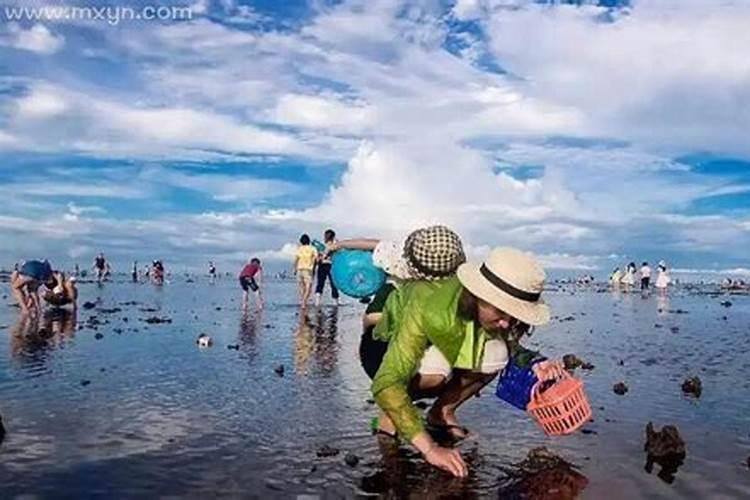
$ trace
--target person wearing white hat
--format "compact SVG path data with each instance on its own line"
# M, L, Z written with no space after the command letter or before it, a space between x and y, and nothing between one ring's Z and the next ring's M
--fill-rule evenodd
M538 353L525 349L518 344L518 339L532 327L548 323L550 316L549 308L541 298L545 277L544 271L532 255L511 248L495 248L483 264L463 263L458 268L456 277L445 279L429 287L422 280L403 288L401 313L391 334L387 351L373 381L372 390L376 402L389 418L379 423L382 432L395 431L417 448L428 462L457 476L463 477L469 472L458 450L438 446L427 431L419 413L412 403L412 397L424 393L438 394L437 398L427 415L427 423L449 432L455 438L464 437L468 431L457 424L456 409L490 382L505 365L509 351L522 366L532 366L540 379L562 368L559 362L545 361Z

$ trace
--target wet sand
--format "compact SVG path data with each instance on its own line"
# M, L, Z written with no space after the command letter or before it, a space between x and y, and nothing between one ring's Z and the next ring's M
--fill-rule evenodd
M750 356L745 348L750 332L750 296L712 295L698 289L680 289L667 298L558 287L546 294L556 318L526 342L557 358L572 352L595 368L575 372L584 379L596 419L581 433L565 438L546 438L527 415L494 397L494 383L461 409L458 416L474 435L459 446L472 467L471 477L459 481L429 467L408 448L370 435L369 421L377 412L369 400L369 382L357 359L361 305L352 300L340 308L313 309L300 321L293 282L268 282L265 312L242 314L235 280L225 279L212 286L200 277L190 284L180 277L162 288L126 283L82 284L81 303L94 302L93 309L80 309L77 320L65 315L49 318L41 331L20 323L7 295L0 305L0 409L7 434L0 447L0 489L5 497L34 494L44 497L218 496L284 498L307 494L338 498L368 495L420 498L575 498L750 498ZM667 483L658 463L646 472L645 425L651 420L657 428L674 424L686 445L686 458ZM542 445L566 462L528 468L528 452ZM683 380L697 374L703 383L700 399L682 393ZM212 336L213 346L202 349L195 342L201 332ZM627 384L628 392L619 396L612 391L618 381Z

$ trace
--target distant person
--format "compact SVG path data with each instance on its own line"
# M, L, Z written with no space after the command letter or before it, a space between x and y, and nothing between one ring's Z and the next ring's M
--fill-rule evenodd
M324 231L324 239L325 251L318 256L317 274L317 278L315 294L315 305L320 306L322 294L325 286L326 279L328 279L330 284L332 297L337 305L339 305L339 292L332 280L331 275L332 260L331 259L331 253L336 247L336 233L331 229Z
M243 291L243 297L242 302L243 308L247 307L249 291L253 291L256 297L256 302L259 309L263 308L262 292L261 291L262 279L263 273L260 259L256 258L252 258L247 265L244 266L239 276L240 285Z
M635 283L635 279L636 267L634 262L630 262L627 266L624 274L621 279L621 283L628 288L632 287Z
M76 262L74 272L74 276L78 277L79 275L80 277L80 269L78 264Z
M663 260L659 262L657 269L657 278L655 283L655 287L661 292L665 292L671 280L667 269L666 264Z
M164 283L165 272L163 264L161 260L154 260L151 267L150 272L150 277L153 283L157 285L163 285Z
M214 283L216 279L217 271L216 267L212 261L209 261L208 269L208 273L209 277L211 283Z
M299 283L300 301L301 308L306 308L311 293L312 285L312 277L315 269L318 254L315 248L311 244L310 238L307 234L303 234L299 239L300 244L297 250L294 261L293 271Z
M609 283L615 287L619 287L622 276L622 271L621 273L620 269L618 265L617 267L615 267L610 275L609 279Z
M95 273L96 277L98 283L101 283L110 273L110 266L108 262L103 253L100 252L95 258L93 264L92 269Z
M647 262L643 262L640 271L640 276L641 290L647 290L649 289L651 274L651 269Z
M138 283L139 280L138 275L138 263L139 262L135 261L133 263L133 267L131 273L131 278L133 283Z

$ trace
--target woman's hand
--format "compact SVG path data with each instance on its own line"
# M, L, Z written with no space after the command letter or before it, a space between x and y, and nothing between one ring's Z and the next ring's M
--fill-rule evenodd
M450 473L456 477L466 477L468 474L468 468L459 451L455 449L442 447L435 445L427 450L423 455L426 461L434 466Z
M564 365L562 361L550 360L546 360L534 364L532 367L533 372L540 381L553 380L562 376L564 369Z

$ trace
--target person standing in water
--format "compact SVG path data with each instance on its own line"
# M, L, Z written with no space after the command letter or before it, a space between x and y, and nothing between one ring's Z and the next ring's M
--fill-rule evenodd
M328 279L331 287L331 294L337 306L339 305L339 292L332 280L331 275L331 268L332 264L331 257L331 253L336 247L336 233L331 229L327 229L324 233L324 239L325 251L318 256L317 277L315 295L315 305L320 306L322 294L325 286L326 279Z
M109 264L107 260L101 251L95 258L93 263L92 270L95 272L97 281L100 284L110 272L110 268Z
M643 262L640 269L641 285L641 291L649 289L651 273L651 268L649 267L647 262Z
M131 274L131 278L133 283L137 283L138 281L138 262L134 260Z
M311 245L310 235L304 234L299 238L300 245L297 250L294 261L293 267L293 271L298 280L300 296L300 306L305 310L311 293L312 285L312 278L317 262L317 258L318 254L315 248Z
M263 273L260 259L256 258L252 258L243 268L239 276L239 282L243 292L242 305L243 309L247 307L249 291L254 292L258 309L263 309L263 302L261 288Z
M215 266L213 262L209 261L208 271L210 282L210 283L214 283L216 279L216 275L217 271Z
M666 265L665 261L661 260L658 264L658 271L657 278L655 283L655 287L659 290L660 293L666 293L670 280L669 274Z

